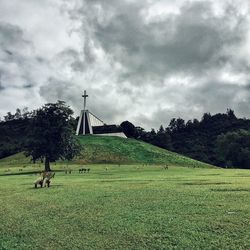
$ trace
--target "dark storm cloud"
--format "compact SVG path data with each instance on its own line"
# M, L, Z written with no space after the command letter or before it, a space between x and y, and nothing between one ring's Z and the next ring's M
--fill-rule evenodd
M25 17L20 25L7 23L13 19L0 21L0 52L1 92L6 91L12 86L27 91L29 86L41 101L54 101L61 99L69 103L77 113L82 107L81 92L86 88L90 95L88 102L91 111L99 116L105 121L118 123L124 120L129 120L146 128L157 127L161 124L167 125L172 117L182 117L186 119L199 118L203 112L223 112L232 107L240 116L249 116L250 104L250 64L248 59L250 55L249 4L245 1L238 0L234 2L226 0L218 2L209 0L199 1L156 1L112 0L108 1L92 0L56 1L52 4L48 1L39 4L25 1L24 9L20 8L20 13L28 8L38 12L45 9L51 19L51 26L43 17L32 17L37 27L28 26L33 22Z
M209 68L218 66L228 60L228 55L225 55L222 50L227 47L241 42L244 38L246 24L243 17L237 17L238 13L233 9L228 7L224 15L220 17L215 17L212 11L211 3L207 2L198 2L193 3L189 2L180 8L180 15L170 15L159 21L146 22L144 17L140 14L142 10L148 4L140 2L112 1L112 4L102 1L87 1L88 5L84 4L82 9L78 10L79 19L82 16L87 17L88 24L91 28L91 38L116 60L121 63L128 71L124 76L125 79L132 75L132 82L134 77L144 77L144 75L162 77L167 73L172 72L183 72L200 73ZM99 7L103 16L108 16L106 21L100 18L100 12L95 11ZM83 35L85 35L86 27L86 20L83 21Z
M233 108L242 116L241 107L250 107L247 103L250 93L245 86L246 82L239 82L235 78L227 82L219 77L225 71L234 72L234 74L243 74L247 80L249 72L249 63L244 57L237 55L237 51L246 41L248 29L248 15L241 13L237 7L225 2L224 8L220 15L215 14L211 1L187 2L179 7L179 14L167 14L162 18L147 18L144 12L152 6L150 2L135 1L82 1L82 6L70 12L74 19L81 20L82 24L80 31L87 41L84 47L83 54L88 58L87 52L92 54L91 60L92 64L96 59L93 51L97 48L101 48L111 60L106 63L113 65L118 62L122 70L114 70L115 78L112 86L120 96L128 96L138 110L137 114L127 118L146 126L156 126L174 116L181 116L187 118L200 117L203 112L223 112L229 107ZM181 78L190 78L183 85ZM151 107L147 110L147 103L147 97ZM244 101L239 101L241 96L244 96ZM91 40L92 46L87 46ZM169 78L173 79L170 85ZM147 111L146 116L142 109Z
M29 55L32 51L32 44L24 38L22 29L17 26L2 22L0 22L0 63L1 85L3 88L7 88L14 87L18 88L22 87L26 88L27 86L31 87L29 70L28 69L30 62L34 58L30 58Z

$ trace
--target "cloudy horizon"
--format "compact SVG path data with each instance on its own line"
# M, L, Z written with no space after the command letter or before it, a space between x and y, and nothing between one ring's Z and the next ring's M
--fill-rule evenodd
M83 104L82 93L86 89L89 95L87 107L95 114L108 123L118 123L128 120L147 129L158 128L161 124L167 126L171 118L178 117L186 119L200 118L204 112L216 113L225 111L231 107L239 117L250 118L250 3L243 0L223 0L219 2L211 0L172 0L112 0L108 1L94 0L46 0L42 1L28 0L0 0L0 118L10 111L14 112L16 108L27 107L31 110L49 102L63 100L72 107L77 116Z

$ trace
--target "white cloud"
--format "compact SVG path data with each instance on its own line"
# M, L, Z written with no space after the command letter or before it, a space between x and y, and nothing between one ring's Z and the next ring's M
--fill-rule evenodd
M219 1L205 0L193 1L189 0L167 1L144 1L112 0L108 1L94 0L46 0L42 1L28 0L0 1L0 116L19 107L27 106L32 109L48 101L65 100L78 112L81 107L81 92L86 88L90 94L89 108L107 122L120 122L127 119L146 128L157 127L161 124L166 125L173 116L189 119L201 116L203 112L223 112L229 107L235 109L236 113L243 116L250 116L249 59L250 21L249 2L241 0L231 1L227 0Z

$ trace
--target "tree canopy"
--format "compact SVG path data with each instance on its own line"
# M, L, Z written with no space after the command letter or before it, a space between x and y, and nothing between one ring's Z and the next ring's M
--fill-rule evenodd
M200 121L196 119L190 120L186 122L181 118L173 118L165 129L162 125L156 132L153 128L151 131L146 131L142 128L133 126L137 129L138 139L166 149L171 150L198 160L222 167L231 166L242 168L250 168L250 163L248 162L249 146L246 146L246 141L250 139L247 134L250 130L250 120L236 117L233 110L228 109L226 113L220 113L213 115L209 113L205 113L202 117ZM244 134L241 130L245 130ZM221 151L223 147L225 151Z
M215 114L205 113L200 120L195 119L186 121L181 118L173 118L168 125L160 126L158 130L152 129L148 131L141 127L137 127L127 120L121 124L126 136L147 142L165 149L171 150L198 160L222 167L227 167L232 166L242 168L250 168L250 164L238 158L248 159L249 147L243 144L243 138L249 138L247 134L238 131L244 130L250 132L250 119L236 117L233 110L228 109L226 113L221 113ZM45 150L48 146L51 150L51 155L48 159L53 162L55 158L70 159L79 151L77 146L77 140L74 135L77 124L77 120L72 117L73 111L62 102L54 104L48 104L40 109L30 112L26 108L22 110L18 108L14 114L8 112L4 118L0 122L0 158L2 158L21 151L27 150L27 141L29 141L29 152L33 159L45 159ZM235 133L242 139L236 139L236 136L232 137L231 133ZM233 138L233 142L229 142L229 138ZM231 150L226 146L231 144ZM235 151L238 153L227 153ZM227 141L223 145L222 141ZM220 150L224 147L224 151Z
M32 113L30 121L29 131L28 133L29 135L25 144L25 151L27 156L31 156L34 161L39 159L45 161L45 170L50 172L50 162L53 162L59 159L65 160L70 160L80 152L80 145L75 135L75 132L71 123L73 111L62 101L58 101L57 103L49 103L40 108Z
M225 163L225 167L231 167L240 166L243 168L250 168L250 131L242 130L237 130L239 131L230 132L223 134L219 135L217 141L217 150L218 156L221 160L221 161Z

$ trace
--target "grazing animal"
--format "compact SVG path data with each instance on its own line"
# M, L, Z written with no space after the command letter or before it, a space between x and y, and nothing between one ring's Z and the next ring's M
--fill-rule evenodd
M84 171L84 173L88 170L85 168L81 168L80 170L79 168L79 173L83 173Z
M81 168L80 170L79 168L79 173L85 173L90 171L90 168Z
M42 189L43 185L43 181L42 177L39 177L34 183L36 189L39 184Z
M72 170L70 169L65 169L65 174L71 174Z
M164 168L165 170L168 169L168 165L165 165Z
M46 187L47 184L47 187L51 187L50 186L51 181L50 180L55 177L55 173L53 172L47 172L43 171L45 172L41 172L40 176L34 183L36 189L39 184L41 188L44 187Z

